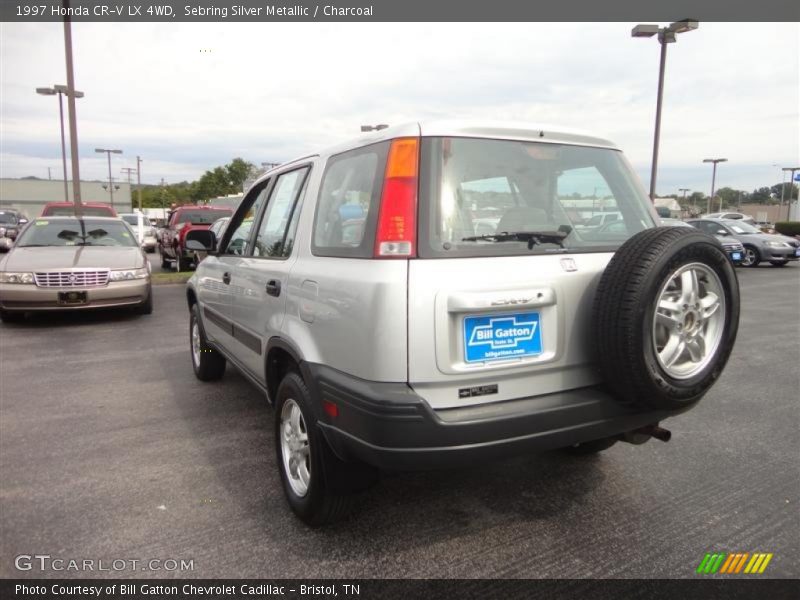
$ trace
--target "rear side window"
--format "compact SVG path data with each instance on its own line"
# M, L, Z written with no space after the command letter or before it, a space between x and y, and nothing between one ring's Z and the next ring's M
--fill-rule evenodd
M421 258L520 255L555 252L606 252L614 250L635 233L655 225L650 212L650 203L621 153L617 150L547 143L467 138L423 138L419 195L419 254ZM531 235L546 240L529 246L527 241ZM561 245L549 240L561 238Z
M321 185L320 193L316 209L312 247L312 253L318 256L369 258L373 255L374 238L389 142L382 142L330 157L328 161Z

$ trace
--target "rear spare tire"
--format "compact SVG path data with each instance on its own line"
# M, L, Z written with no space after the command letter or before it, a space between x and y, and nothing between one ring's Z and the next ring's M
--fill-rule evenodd
M597 364L605 381L615 397L624 404L651 408L678 409L699 400L720 376L734 345L739 322L739 289L736 274L723 249L714 238L700 231L681 227L661 227L640 232L627 241L617 252L608 265L599 282L593 307L594 341Z

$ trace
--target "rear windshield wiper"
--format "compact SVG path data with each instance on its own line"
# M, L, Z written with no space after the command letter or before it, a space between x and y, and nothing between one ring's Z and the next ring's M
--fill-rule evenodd
M570 235L572 228L566 225L561 225L557 231L534 231L500 232L477 236L464 237L461 241L482 241L499 242L516 241L527 242L528 250L532 249L534 245L549 244L555 244L563 248L563 240Z

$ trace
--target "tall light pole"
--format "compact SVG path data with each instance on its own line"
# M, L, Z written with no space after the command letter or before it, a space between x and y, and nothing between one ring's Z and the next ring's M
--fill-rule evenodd
M114 207L113 192L113 184L111 166L111 161L110 157L112 153L117 154L122 154L122 150L116 149L108 149L96 148L95 151L97 153L106 153L108 158L108 165L109 187L111 205L112 209Z
M673 23L666 27L661 28L657 25L645 24L640 24L634 27L631 33L632 37L651 37L656 35L661 46L657 101L652 165L651 169L650 192L651 201L655 200L656 190L656 181L660 135L664 81L667 45L676 41L677 34L697 29L699 25L698 21L688 20L681 20Z
M79 166L78 139L77 135L76 94L74 79L71 28L71 17L64 16L64 35L67 83L67 98L70 134L71 158L73 189L73 200L75 207L75 213L78 218L82 217L82 213ZM65 10L66 15L69 15L70 0L62 0L62 6Z
M716 158L712 159L703 159L703 163L713 163L712 178L711 191L711 195L709 199L708 206L707 214L710 214L712 211L713 201L715 190L715 178L716 174L717 164L721 162L727 162L728 158Z
M787 203L787 220L790 220L792 197L794 187L795 173L796 171L800 171L800 167L792 167L790 168L783 168L782 171L786 171L790 172L789 183L789 197ZM800 194L799 199L800 201Z
M63 95L69 94L67 86L61 85L55 85L51 88L45 87L36 88L36 94L51 96L57 94L59 97L59 107L60 129L63 173L64 185L64 201L69 202L68 185L66 154L65 133L64 124L63 101ZM76 90L74 94L76 98L83 98L84 93Z
M378 131L388 128L390 126L387 124L378 124L374 126L370 125L361 125L360 128L361 132L365 132Z

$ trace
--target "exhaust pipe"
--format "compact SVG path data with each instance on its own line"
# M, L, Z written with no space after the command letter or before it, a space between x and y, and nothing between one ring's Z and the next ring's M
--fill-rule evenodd
M661 427L657 424L651 424L623 434L620 436L623 441L633 444L642 444L649 440L652 437L664 442L668 442L671 438L671 431Z

